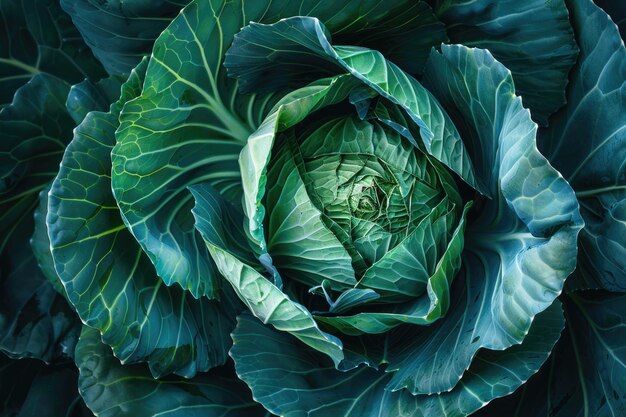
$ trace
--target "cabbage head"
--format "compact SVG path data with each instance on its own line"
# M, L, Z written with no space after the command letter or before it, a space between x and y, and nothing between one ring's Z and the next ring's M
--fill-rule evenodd
M626 9L616 2L600 0L400 0L272 1L216 0L23 0L0 3L0 179L0 414L12 416L264 416L308 417L626 416L626 49L623 40Z

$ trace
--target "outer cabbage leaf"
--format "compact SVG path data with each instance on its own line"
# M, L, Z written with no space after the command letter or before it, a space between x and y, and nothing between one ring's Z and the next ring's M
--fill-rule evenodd
M133 416L137 417L163 415L174 417L250 417L266 415L265 410L252 400L249 390L243 383L236 378L230 367L219 368L193 378L167 377L154 380L145 365L123 365L113 355L109 347L103 344L96 330L85 327L76 348L76 361L80 374L78 384L80 392L87 405L96 415L104 417Z
M159 275L167 285L179 284L196 296L215 296L218 273L207 254L202 240L194 229L190 211L192 203L186 187L198 183L208 182L226 196L229 201L239 204L241 196L240 176L237 157L247 138L260 124L281 94L239 94L236 81L229 80L223 67L224 55L238 30L250 21L274 22L285 16L314 15L326 22L330 30L343 36L368 38L368 31L388 19L396 19L396 23L412 20L412 16L405 13L405 8L413 9L413 1L400 1L392 8L378 0L332 2L275 0L270 2L255 2L211 0L194 2L188 5L156 41L142 94L127 105L121 116L121 124L117 134L117 144L113 152L113 188L125 222L155 265ZM411 39L396 35L392 46L398 50L407 48L397 46ZM428 19L429 24L441 34L441 25L432 25L433 19ZM372 42L381 43L376 35L371 35Z
M494 199L479 198L475 200L475 213L466 227L462 267L451 296L451 307L445 319L411 337L406 335L390 356L390 370L397 371L389 385L390 389L408 388L413 393L437 393L451 389L470 365L472 358L481 347L498 350L522 342L535 316L549 306L562 290L565 279L574 269L576 256L576 239L582 223L574 193L567 183L535 148L536 126L515 95L511 74L486 51L458 46L442 46L442 54L433 51L425 72L426 83L447 108L456 109L456 113L476 129L470 139L472 159L491 169L486 172L479 171L483 181L497 193Z
M338 44L346 44L361 45L384 52L385 57L412 74L421 74L431 48L432 47L448 41L445 26L435 15L431 7L424 1L419 0L408 2L399 1L384 4L389 13L385 18L367 22L359 19L352 22L346 31L332 31L336 33L335 40ZM333 24L331 18L329 24ZM328 20L323 20L326 24ZM317 16L317 13L311 14Z
M39 203L34 213L34 230L30 241L30 245L34 256L41 271L46 278L52 285L59 294L65 296L65 291L62 284L57 275L54 266L54 262L52 258L50 240L48 235L46 222L48 203L48 194L51 186L48 186L39 193Z
M606 13L610 16L614 23L618 26L622 39L624 39L626 34L626 4L623 2L608 0L598 0L594 2L596 4L606 11Z
M586 226L581 233L579 265L575 279L570 281L572 289L585 288L603 288L613 291L626 291L626 163L626 49L615 25L604 12L589 0L568 1L581 51L578 62L571 75L571 83L567 92L568 104L550 120L550 128L540 131L541 150L570 183L577 193Z
M35 0L0 1L0 34L0 105L0 109L10 103L16 90L40 73L53 75L71 83L78 82L85 78L99 79L106 74L98 61L94 58L68 16L60 7L56 1Z
M397 391L384 390L391 375L365 366L349 372L337 372L323 356L306 350L302 345L285 333L273 331L249 315L243 314L238 317L238 325L233 334L234 343L231 352L239 377L245 381L251 389L255 398L273 413L287 417L336 415L367 417L397 415L416 417L459 417L468 415L494 398L506 395L522 384L543 364L557 340L564 325L560 304L557 300L554 305L538 315L523 343L501 351L481 350L459 384L450 391L435 395L423 395L413 396L405 390Z
M132 74L123 88L120 100L112 105L110 113L90 112L75 131L74 138L65 152L59 173L52 186L47 220L55 268L67 291L67 295L84 322L102 332L104 342L111 345L117 356L124 362L147 361L153 374L158 376L174 372L186 376L193 376L197 370L203 371L225 362L230 342L229 333L234 325L234 318L239 307L234 296L225 295L221 301L196 300L178 288L167 288L156 274L152 265L123 223L111 192L110 171L110 152L115 142L114 133L118 124L117 117L123 103L139 93L146 66L145 60Z
M155 40L171 21L190 0L118 0L108 1L86 0L61 0L61 6L70 16L86 43L111 75L128 75L144 56L149 54Z
M626 349L624 342L626 335L626 296L622 294L613 294L603 291L588 291L573 294L565 300L565 311L568 331L563 334L551 357L540 371L512 395L495 401L478 414L477 417L505 416L520 417L550 416L557 417L581 417L585 416L614 417L626 415Z
M92 417L93 415L85 405L78 392L77 385L78 373L72 364L66 363L47 365L40 361L28 359L10 360L0 353L0 412L3 416L20 417L38 416L43 417Z
M37 195L53 177L66 145L71 137L74 124L64 105L70 86L56 77L41 74L19 89L12 104L4 108L0 114L0 130L2 137L0 144L0 228L3 249L9 245L12 235L11 229L19 223L21 218L31 215L37 203Z
M39 203L38 195L52 179L74 125L64 106L69 87L64 81L46 74L39 74L18 90L13 103L0 111L0 131L2 135L0 142L0 287L0 349L12 357L35 357L49 362L58 356L71 354L76 338L76 318L70 308L48 279L53 277L48 266L44 265L47 275L37 265L45 259L37 259L28 241L34 230L33 212Z
M18 358L37 358L48 363L64 356L72 356L74 348L80 332L81 323L62 295L62 288L53 267L48 246L43 249L48 253L34 251L26 238L35 226L35 231L46 233L45 224L40 220L45 220L45 211L47 207L47 189L43 189L40 198L40 203L35 215L36 226L33 225L32 213L28 212L13 231L12 242L2 255L2 270L0 270L0 350L11 357Z
M522 2L515 0L478 0L469 2L458 0L437 0L434 8L437 16L446 24L446 28L452 42L489 50L493 56L511 70L518 94L522 97L524 106L530 109L533 120L542 125L546 125L549 116L566 103L565 90L568 80L568 74L575 62L578 50L573 34L564 0L526 0Z
M80 124L89 111L98 111L107 112L110 105L118 100L121 86L125 80L121 77L113 76L112 77L104 78L96 82L87 79L71 87L66 102L66 107L76 124Z

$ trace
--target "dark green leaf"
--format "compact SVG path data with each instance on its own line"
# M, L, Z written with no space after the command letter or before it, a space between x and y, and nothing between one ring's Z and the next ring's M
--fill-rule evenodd
M2 268L0 272L0 351L14 358L35 358L48 362L62 356L71 356L80 331L81 323L66 301L39 268L28 241L29 233L33 231L32 213L28 212L25 217L14 230L15 236L2 253Z
M431 8L425 1L395 1L391 3L379 3L387 15L372 22L368 22L363 19L355 20L345 32L333 30L333 37L336 44L343 45L356 45L363 46L380 51L389 60L411 74L421 74L431 48L448 41L445 26L438 19Z
M405 390L395 391L384 390L390 376L385 372L363 367L347 372L336 371L325 357L306 350L302 345L284 333L274 331L248 315L239 315L237 327L233 334L234 343L231 352L239 377L247 383L256 399L272 412L286 417L315 416L375 417L392 416L423 417L461 417L470 414L494 398L506 395L522 384L543 364L557 340L563 327L563 316L559 301L538 316L523 343L502 351L481 350L459 384L450 391L435 395L423 395L413 396Z
M0 6L0 108L10 103L16 90L40 73L54 75L71 83L78 82L85 78L97 79L103 77L105 73L99 62L94 58L67 14L63 12L57 1L45 0L2 0Z
M626 415L626 348L624 344L626 337L626 296L621 294L613 294L603 291L588 291L574 294L564 302L568 331L562 336L551 357L540 371L512 395L493 402L477 415L481 417L498 417L502 416L521 417L618 417Z
M626 291L626 163L626 76L626 49L615 25L606 14L589 0L568 1L576 34L581 50L579 60L570 77L571 81L567 94L568 105L550 120L550 128L540 131L541 150L569 182L577 193L586 226L580 234L580 265L576 279L572 280L572 288L605 288L612 291Z
M104 417L120 417L125 416L142 417L166 415L172 417L248 417L263 416L265 412L258 404L253 401L248 388L236 378L230 367L222 367L205 374L199 374L190 380L177 377L168 377L154 380L145 365L122 365L107 346L102 343L96 330L85 327L81 335L76 350L76 361L80 373L79 390L87 405L96 415Z
M38 193L54 178L66 144L71 140L74 123L65 108L65 101L70 88L64 81L52 76L42 74L35 77L18 91L12 104L4 108L0 114L0 209L0 233L4 248L11 235L11 230L23 215L30 214L36 205Z
M112 105L110 113L90 112L82 123L76 128L74 138L65 152L59 173L52 186L47 221L56 270L66 289L69 298L84 322L102 332L104 342L111 346L118 357L125 362L147 361L153 374L158 376L174 372L186 376L192 376L196 373L224 363L230 343L229 333L234 325L234 317L239 307L233 295L224 294L223 301L197 300L180 289L166 287L155 272L149 260L125 226L111 192L110 166L110 153L115 141L114 133L118 123L117 116L122 103L139 94L146 64L145 60L132 74L122 89L122 96L117 104Z
M78 393L77 385L78 373L73 364L66 363L53 365L47 365L40 361L27 359L11 360L0 354L0 415L8 417L92 417L93 415L85 405Z
M522 2L515 0L476 0L471 2L459 0L438 0L434 12L445 23L451 42L486 49L499 61L511 70L518 94L521 95L525 107L530 108L534 121L546 126L549 116L566 103L565 90L568 80L567 75L575 62L578 50L568 17L568 12L563 0L526 0Z
M0 349L12 357L35 357L48 362L62 355L71 355L80 324L71 309L60 294L55 290L51 281L54 275L45 258L45 251L39 251L37 260L29 242L34 230L33 212L39 203L38 193L45 189L54 176L66 144L71 137L73 123L63 106L70 86L61 80L49 75L41 74L36 76L19 90L13 103L0 111L0 229L0 329ZM38 235L45 234L45 226L39 222ZM41 207L37 217L45 216L45 207ZM38 260L43 265L44 272L38 266Z
M34 230L30 242L31 247L39 268L43 274L59 294L65 296L65 291L61 282L59 279L55 269L50 247L51 247L47 229L46 221L48 206L48 193L50 189L50 184L39 193L39 203L34 212Z
M105 112L109 110L109 106L119 98L121 85L125 80L120 77L108 77L96 82L89 80L85 80L71 87L66 103L66 107L76 124L80 124L89 111L100 111Z
M133 68L139 63L143 56L149 55L155 40L171 21L190 0L118 0L106 1L84 0L60 0L61 6L69 15L87 44L109 73L113 75L128 75Z

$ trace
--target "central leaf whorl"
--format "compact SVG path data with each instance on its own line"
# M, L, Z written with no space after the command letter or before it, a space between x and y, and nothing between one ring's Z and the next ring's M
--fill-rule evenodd
M432 222L445 217L451 225L458 221L460 198L454 182L446 170L393 129L374 118L362 120L354 114L301 125L282 134L283 146L278 147L269 171L296 170L308 198L318 211L324 227L332 233L349 254L356 282L351 285L346 282L330 284L333 290L342 291L350 287L373 288L369 279L363 279L366 273L410 236L419 226L422 221ZM434 228L429 240L445 245L449 238L450 227ZM422 271L415 270L413 279L421 288L431 272L425 266ZM290 278L311 285L322 285L316 278L294 273ZM406 290L402 295L384 298L399 301L407 299ZM416 289L411 294L421 293L423 289ZM276 188L287 184L274 184ZM269 175L280 179L281 175ZM275 207L267 207L271 213ZM294 161L290 165L286 160Z

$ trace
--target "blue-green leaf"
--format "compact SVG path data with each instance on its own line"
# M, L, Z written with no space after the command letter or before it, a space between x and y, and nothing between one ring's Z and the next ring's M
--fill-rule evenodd
M576 192L586 226L581 233L579 263L580 267L571 283L572 288L605 288L612 291L626 291L626 163L626 73L626 49L615 25L604 12L589 0L573 0L567 2L571 12L574 27L581 50L578 62L571 75L571 83L567 92L568 104L550 120L550 128L540 131L541 150L570 183Z
M0 2L0 21L2 21L0 43L0 109L11 102L16 91L38 74L52 75L71 83L76 83L85 78L98 79L106 75L100 63L94 58L67 14L63 12L57 1L27 0L16 0Z
M154 380L145 365L123 365L113 355L109 347L101 342L98 332L85 326L76 349L76 361L80 374L78 385L80 393L88 407L98 416L107 417L120 417L124 416L143 417L162 415L173 417L248 417L264 416L265 412L258 404L253 401L248 388L236 378L230 367L219 368L192 378L169 377Z
M586 291L573 294L565 299L565 307L567 330L563 335L544 367L523 386L512 395L493 402L477 415L481 417L498 417L502 416L523 417L540 417L544 416L559 417L617 417L626 415L626 349L624 342L626 335L626 296L622 294L613 294L603 291Z
M564 0L526 0L522 2L515 0L477 0L473 1L451 0L438 0L434 9L436 14L446 25L451 42L489 50L493 56L511 70L518 94L522 97L524 106L530 109L533 120L542 125L546 125L549 116L566 103L565 90L568 80L568 74L575 62L578 50L573 34Z
M603 9L611 18L614 23L618 26L622 39L626 38L626 3L618 1L610 0L596 0L595 3Z
M51 188L47 221L55 268L66 289L68 296L84 323L101 331L104 342L110 345L117 356L124 362L148 361L152 375L159 376L174 372L189 377L226 361L226 352L230 345L229 333L234 325L234 317L240 307L233 295L223 294L222 301L197 300L180 289L166 287L156 274L149 260L125 226L111 192L110 166L110 153L115 141L114 133L118 123L117 116L122 103L139 94L147 61L143 61L122 88L122 96L117 104L112 104L110 113L90 112L75 131L74 138L66 150L60 170Z
M394 416L419 417L462 417L470 414L494 398L509 394L535 373L547 358L562 330L564 321L559 301L538 316L522 344L514 346L504 351L481 350L459 384L450 391L435 395L421 395L413 396L405 390L395 391L385 390L390 374L365 367L347 372L336 371L323 356L308 351L285 333L274 331L248 315L239 315L237 327L233 334L234 343L231 352L239 377L245 381L251 389L255 398L273 413L287 417L303 416L318 417L333 415L349 417L373 417Z
M442 46L442 53L433 51L425 72L427 83L445 106L456 109L459 116L475 127L472 146L473 156L492 169L479 171L490 188L497 193L495 199L475 198L475 215L465 231L465 248L457 289L452 291L450 311L445 319L424 330L390 359L392 369L398 369L388 388L395 389L406 387L413 393L435 393L452 389L468 367L479 348L505 349L523 340L535 316L549 306L561 291L566 277L575 269L576 239L582 223L574 193L567 183L537 150L535 144L536 126L515 95L511 74L486 51L458 46Z

